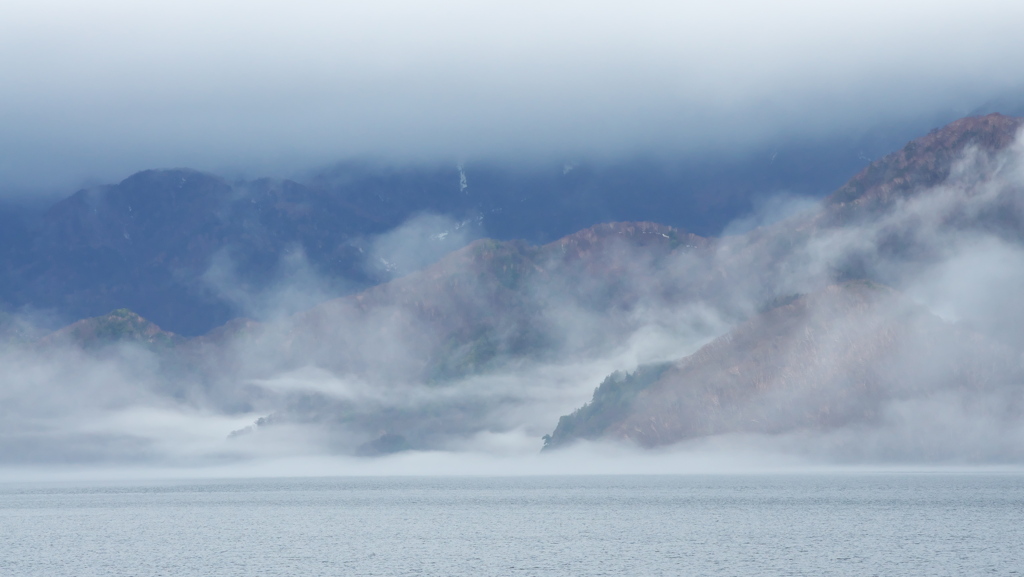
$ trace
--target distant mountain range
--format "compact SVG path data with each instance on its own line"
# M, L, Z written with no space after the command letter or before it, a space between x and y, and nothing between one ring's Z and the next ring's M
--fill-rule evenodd
M1024 278L1024 156L1016 139L1024 119L991 115L958 120L869 165L829 197L783 220L737 235L712 238L650 221L602 223L544 243L463 236L466 245L395 279L367 264L377 238L426 208L448 214L451 228L409 238L415 246L482 216L491 231L489 205L466 201L474 192L461 188L458 170L436 175L450 189L427 205L393 198L419 194L399 180L368 196L365 178L348 197L331 186L266 181L238 184L191 171L148 171L113 186L78 193L53 207L22 244L9 244L6 301L80 312L118 302L119 310L76 322L41 339L30 336L18 314L0 318L0 333L35 356L70 350L107 362L126 363L156 395L225 414L263 413L254 424L231 435L238 443L308 426L324 433L331 451L362 454L451 447L481 435L527 429L529 433L584 400L565 378L610 359L637 359L600 383L590 402L562 418L544 439L549 450L584 441L612 440L654 447L720 435L820 435L844 431L890 431L868 448L839 440L850 457L1024 459L1016 440L1024 429L1024 305L1017 303ZM228 285L264 287L291 273L301 286L307 277L286 268L288 251L300 253L313 278L328 280L320 302L258 321L241 318L211 277L211 262L230 261ZM919 439L914 430L961 432L982 422L1004 441L946 446Z
M0 310L43 313L55 322L67 322L127 307L177 333L196 336L239 316L253 316L276 286L301 273L316 282L316 299L353 293L421 266L479 236L543 244L604 221L655 221L706 236L719 234L729 223L753 210L758 198L778 193L819 197L839 185L867 163L867 155L888 145L873 141L816 146L781 143L773 149L722 160L696 157L683 162L637 159L615 163L567 163L529 168L482 165L434 167L398 167L349 161L296 180L235 181L187 169L141 171L116 184L84 189L44 210L0 210ZM423 214L443 217L420 222L420 243L437 245L405 266L373 248L379 237Z

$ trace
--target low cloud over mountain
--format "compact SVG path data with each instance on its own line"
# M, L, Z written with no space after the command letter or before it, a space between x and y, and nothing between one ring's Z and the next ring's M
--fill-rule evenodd
M113 181L144 167L188 166L221 174L285 176L344 158L383 158L392 162L556 161L595 160L650 153L672 156L697 152L715 155L775 147L792 140L813 144L870 127L945 122L1003 100L1019 107L1024 76L1017 64L1024 45L1016 25L1024 14L1018 2L977 0L970 5L902 0L823 4L810 1L686 3L645 0L632 3L531 0L505 5L458 0L328 3L312 0L254 5L236 0L155 2L41 0L0 5L0 71L6 85L0 97L0 196L57 193L89 183Z
M547 432L551 456L602 441L644 447L711 445L737 450L769 450L825 462L1020 462L1024 307L1019 304L1024 179L1019 119L994 115L959 120L876 162L821 203L797 203L802 211L781 219L751 217L760 226L743 234L710 238L652 222L603 223L542 245L513 240L478 239L436 261L413 259L419 270L293 313L314 291L297 288L330 280L317 268L295 276L296 291L280 284L254 305L283 311L254 321L237 319L205 335L189 338L166 333L126 310L90 319L38 340L26 318L8 317L3 365L7 379L2 456L9 462L60 460L180 463L226 462L260 456L307 454L370 455L411 450L534 453ZM409 231L373 236L369 252L407 247L412 255L426 238L415 221ZM207 242L202 233L184 233L190 242ZM277 202L273 214L288 215L285 201Z

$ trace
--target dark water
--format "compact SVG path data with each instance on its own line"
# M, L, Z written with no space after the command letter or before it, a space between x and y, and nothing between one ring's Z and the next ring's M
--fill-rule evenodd
M515 575L1024 575L1024 477L1017 475L911 474L883 475L488 478L356 478L181 482L107 485L0 485L0 576L138 576L165 575L209 576L424 575L464 576Z

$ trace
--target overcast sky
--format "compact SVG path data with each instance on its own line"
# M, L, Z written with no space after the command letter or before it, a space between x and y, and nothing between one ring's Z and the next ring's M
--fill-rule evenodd
M1011 1L896 1L824 2L541 1L379 0L374 2L230 0L124 1L11 0L0 5L0 193L69 192L83 183L115 181L143 168L185 166L258 176L367 154L395 161L462 161L483 158L561 159L591 155L605 157L651 150L689 152L706 147L741 148L784 136L812 137L845 132L941 110L968 110L1023 87L1024 3Z

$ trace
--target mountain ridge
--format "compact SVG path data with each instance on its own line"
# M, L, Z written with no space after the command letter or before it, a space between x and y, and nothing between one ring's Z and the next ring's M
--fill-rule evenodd
M967 410L983 411L992 427L1010 430L1020 420L1022 363L1013 321L1024 319L1013 292L990 292L1017 283L1013 263L1024 262L1023 188L1017 178L1021 157L1012 144L1021 120L995 116L964 120L934 132L871 165L845 189L846 200L828 199L802 212L740 234L709 238L651 221L604 222L545 243L466 237L466 244L434 260L339 295L324 291L312 305L254 321L237 318L199 336L179 336L125 309L79 321L42 341L49 359L58 359L66 344L81 349L67 357L102 362L97 375L120 363L146 378L147 393L223 413L262 415L229 442L247 444L307 430L335 452L364 455L403 450L437 450L512 431L546 437L548 450L585 440L618 440L649 448L730 435L827 439L854 431L895 430L877 446L898 455L901 424L901 414L934 429L927 406L944 398L940 413L974 423ZM135 185L156 177L172 188L163 200L171 211L200 202L211 219L174 232L196 249L154 260L195 264L220 250L233 225L254 236L251 258L287 244L265 220L284 219L304 240L319 238L329 214L304 201L321 193L268 181L244 192L213 176L155 173L138 176ZM148 232L132 221L136 201L114 198L106 209L98 196L96 208L119 217L68 229L89 247L108 248L111 260L137 249L160 255L163 245L132 246ZM949 309L933 293L948 286L983 289L974 310ZM582 373L600 384L586 405L576 380ZM414 245L444 234L427 230L409 236ZM241 286L260 279L226 274L226 280ZM296 286L316 279L295 268ZM86 194L68 205L89 206ZM1022 456L1008 445L1002 455ZM131 194L130 182L116 194Z
M1024 387L1019 340L1007 340L1004 317L1018 310L996 310L983 329L972 329L975 320L954 324L941 320L897 291L871 281L880 278L911 287L930 269L957 258L957 251L978 250L979 238L989 238L986 250L1020 250L1024 226L1017 216L1024 207L1018 175L1021 155L1010 146L1018 141L1023 119L993 115L962 119L914 141L868 167L816 209L756 230L725 247L730 260L717 274L724 280L744 272L775 292L761 293L771 304L702 349L667 365L641 366L638 373L609 377L598 387L589 403L560 419L553 432L545 437L549 450L581 440L618 439L650 448L726 434L819 435L849 427L895 427L887 410L894 404L923 403L928 397L959 397L969 406L971 398L995 397L1007 410L993 422L1009 428L1022 414ZM785 286L795 267L807 267L809 255L829 255L809 284ZM818 316L838 325L814 324ZM834 283L821 288L822 279Z
M873 162L844 185L827 197L824 203L831 208L842 208L849 204L858 205L885 203L918 189L937 185L948 178L954 162L961 157L968 148L975 147L989 153L1004 149L1015 141L1024 123L1024 118L993 113L988 115L962 118L912 141L901 149Z
M1013 351L967 329L948 324L886 287L851 281L764 312L679 361L668 364L640 367L638 371L621 377L609 377L595 392L592 401L571 415L563 416L546 440L545 450L569 445L578 440L616 439L651 448L720 434L751 433L775 435L803 430L824 431L859 424L876 424L883 418L887 402L950 391L980 393L998 390L1002 384L1024 382L1024 369L1019 351ZM909 359L929 367L923 377L917 366L905 366ZM1020 385L1010 387L1016 402L1020 401ZM896 307L880 313L879 308Z
M36 310L67 323L126 306L180 334L197 335L238 316L256 316L251 303L262 299L299 269L319 279L325 298L355 293L392 277L376 263L370 249L375 238L423 214L439 214L458 222L479 221L465 240L483 236L543 245L603 221L657 221L704 235L715 234L733 219L750 209L752 196L768 188L814 195L833 188L862 166L863 153L845 146L827 150L794 144L719 161L704 159L630 159L607 163L574 162L528 167L483 164L464 166L393 166L369 162L348 162L304 175L300 180L278 179L232 180L190 169L143 170L117 183L82 189L42 211L8 211L0 205L0 310Z

